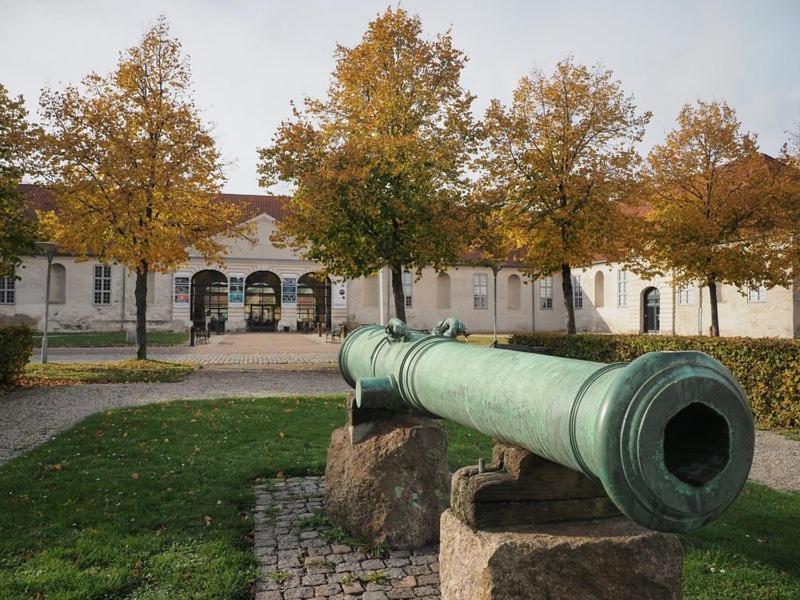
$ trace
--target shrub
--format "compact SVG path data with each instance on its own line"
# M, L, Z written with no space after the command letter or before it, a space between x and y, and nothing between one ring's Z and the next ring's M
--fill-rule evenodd
M32 330L25 326L0 326L0 385L5 385L13 383L20 377L23 369L28 362L33 348Z
M580 334L572 336L558 333L526 333L512 336L510 343L550 347L554 355L599 362L630 361L647 352L667 350L694 350L704 352L717 359L729 369L745 390L758 427L800 428L800 342L788 339L768 338L718 338L694 336L671 336Z

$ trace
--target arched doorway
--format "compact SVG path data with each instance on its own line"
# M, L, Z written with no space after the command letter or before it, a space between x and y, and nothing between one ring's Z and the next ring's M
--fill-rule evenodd
M245 304L244 308L247 331L276 331L278 322L281 317L281 306L280 299L281 283L280 279L275 273L268 271L257 271L250 274L245 281Z
M331 280L314 273L303 274L298 280L297 297L297 331L313 331L319 323L329 329L331 325Z
M207 324L211 330L220 333L224 332L225 322L228 317L228 281L224 274L215 270L203 270L195 273L191 281L191 319L196 324L202 323Z
M643 329L645 333L657 333L660 329L660 294L658 288L650 287L645 290L643 294Z

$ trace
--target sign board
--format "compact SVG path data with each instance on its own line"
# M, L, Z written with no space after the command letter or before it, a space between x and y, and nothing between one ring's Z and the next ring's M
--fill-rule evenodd
M332 285L332 308L337 309L347 309L346 282L340 282Z
M282 305L296 305L297 299L297 276L284 276L282 280L282 297L281 301Z
M244 276L236 274L238 275L229 275L229 305L238 305L240 306L244 304Z
M189 304L190 300L190 277L186 276L174 276L174 304Z

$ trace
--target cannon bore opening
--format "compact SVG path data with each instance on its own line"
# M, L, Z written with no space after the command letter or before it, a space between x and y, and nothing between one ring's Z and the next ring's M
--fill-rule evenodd
M711 480L725 468L729 459L729 431L727 421L719 413L702 403L693 403L683 409L670 419L666 425L664 439L664 459L668 471L683 482L696 487L702 486Z

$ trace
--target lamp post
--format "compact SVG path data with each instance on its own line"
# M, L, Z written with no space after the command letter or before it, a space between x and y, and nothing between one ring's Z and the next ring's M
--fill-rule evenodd
M37 249L47 256L46 286L45 291L45 319L41 351L41 360L42 364L47 364L48 340L49 314L50 283L51 279L51 268L52 260L57 248L57 244L53 242L43 241L36 241L35 245Z

